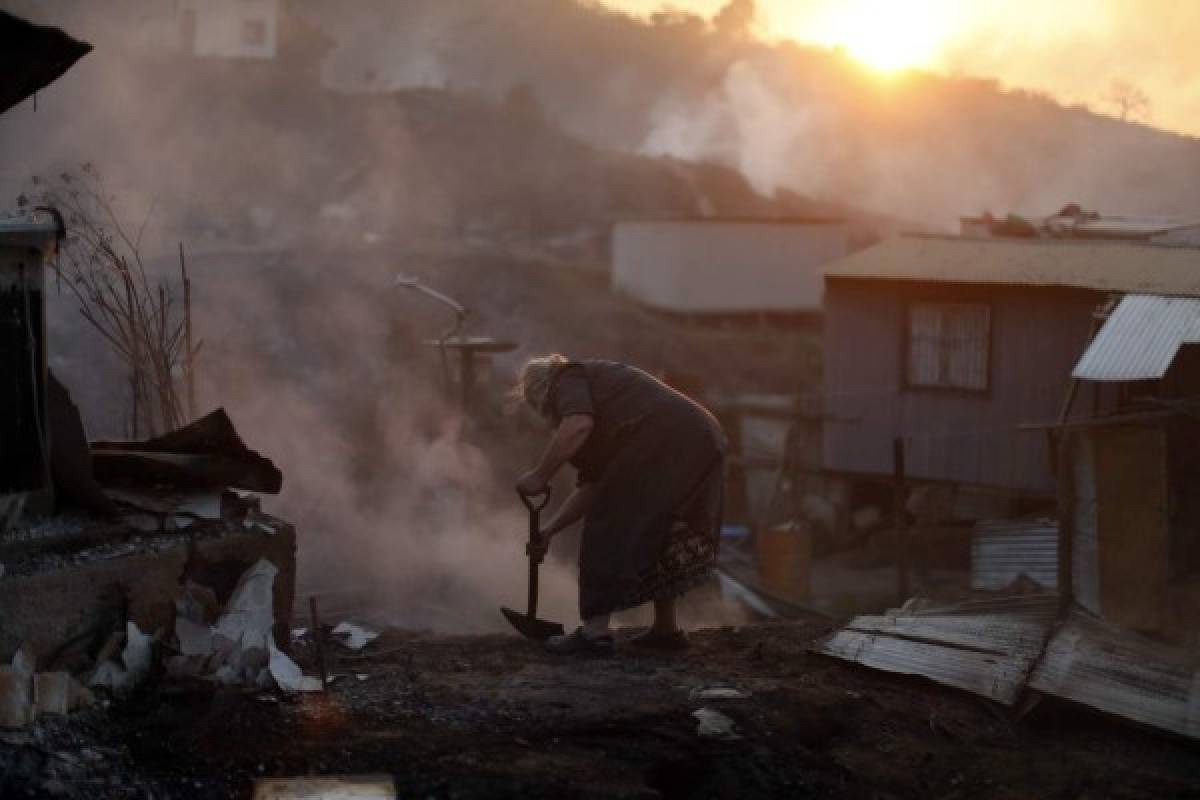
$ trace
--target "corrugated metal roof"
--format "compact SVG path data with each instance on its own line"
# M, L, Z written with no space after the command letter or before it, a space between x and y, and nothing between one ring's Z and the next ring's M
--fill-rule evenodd
M1053 590L1057 588L1058 564L1058 528L1055 522L1047 520L1024 522L996 522L978 524L972 534L971 551L971 588L977 590L998 591L1012 586L1022 576L1036 583L1044 589Z
M1014 704L1038 655L1042 650L1054 616L1057 600L1055 595L1034 595L913 612L904 612L883 616L860 616L813 647L817 652L889 672L920 675L943 684L975 693L1008 705Z
M826 277L985 284L1075 287L1106 291L1170 295L1200 295L1200 249L1124 243L1065 240L986 239L917 235L895 237L830 263L825 270Z
M1200 219L1186 219L1166 217L1143 217L1108 215L1093 217L1080 217L1069 215L1056 215L1046 218L1043 222L1044 227L1054 232L1080 236L1113 237L1124 237L1129 238L1146 237L1174 230L1200 225Z
M1063 624L1051 633L1058 599L1053 595L1033 595L959 604L945 608L855 618L849 625L813 645L813 651L889 672L919 675L1011 706L1026 687L1168 731L1200 739L1200 652L1173 647L1115 627L1075 606Z
M1031 688L1158 728L1194 738L1200 738L1200 654L1160 644L1102 622L1077 609L1048 645L1044 656L1030 678Z
M0 112L7 110L56 80L77 61L92 50L91 45L74 39L57 28L38 26L0 10L0 73L5 77L0 83Z
M1147 295L1128 295L1121 300L1077 364L1072 374L1074 378L1095 381L1128 381L1158 379L1166 373L1182 344L1200 342L1200 298Z

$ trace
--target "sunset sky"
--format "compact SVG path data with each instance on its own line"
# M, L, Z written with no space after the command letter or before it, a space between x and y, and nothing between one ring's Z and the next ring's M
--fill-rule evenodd
M1125 81L1141 89L1150 99L1149 123L1157 127L1200 136L1200 0L890 0L759 0L763 36L786 37L821 46L840 47L884 76L897 69L911 67L944 73L996 78L1008 86L1047 91L1065 104L1086 103L1098 111L1114 111L1104 98L1114 81ZM608 5L639 14L670 7L710 15L721 8L727 0L602 0Z

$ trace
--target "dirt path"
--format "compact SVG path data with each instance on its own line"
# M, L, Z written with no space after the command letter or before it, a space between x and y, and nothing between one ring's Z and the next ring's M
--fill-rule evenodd
M171 797L246 797L257 775L384 773L394 775L402 797L840 797L861 798L1200 797L1200 747L1063 706L1041 706L1019 726L979 699L919 681L885 675L805 653L806 644L826 629L816 624L766 624L696 633L692 650L681 658L644 657L622 650L612 659L554 659L512 636L438 637L387 633L357 657L339 653L334 671L341 676L327 697L159 687L112 711L105 722L93 721L91 734L128 747L127 785L152 786ZM693 712L706 706L734 720L737 739L701 737ZM712 687L735 688L750 695L743 699L700 699L695 692ZM115 788L110 796L143 796Z

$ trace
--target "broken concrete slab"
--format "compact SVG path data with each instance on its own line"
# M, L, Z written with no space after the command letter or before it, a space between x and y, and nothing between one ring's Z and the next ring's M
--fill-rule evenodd
M299 667L275 645L274 584L279 571L270 561L261 558L240 576L227 604L213 625L205 623L204 588L193 584L186 585L176 602L175 636L180 655L169 658L166 663L168 674L177 677L201 677L226 685L269 687L275 685L286 691L312 691L320 688L320 682L304 676Z
M186 532L163 533L146 540L136 540L133 553L92 561L89 549L78 552L82 563L73 563L74 555L62 557L32 574L6 574L0 581L0 653L11 653L26 640L47 657L47 666L54 668L54 658L80 643L94 642L93 647L124 625L125 612L143 631L172 630L177 612L175 601L182 585L188 580L216 588L228 597L238 576L264 557L279 568L271 596L274 635L279 642L288 642L295 576L295 534L291 527L279 520L279 533L273 536L251 533L229 522L198 523Z
M33 720L33 678L29 672L9 666L0 666L0 728L7 728L23 727Z

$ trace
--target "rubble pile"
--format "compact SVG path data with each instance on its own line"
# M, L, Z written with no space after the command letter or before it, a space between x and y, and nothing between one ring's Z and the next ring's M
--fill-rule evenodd
M556 658L511 635L449 637L387 630L358 649L333 643L331 626L322 626L331 679L327 693L287 693L277 689L224 686L213 680L153 680L124 702L45 720L20 734L22 745L0 736L0 764L15 764L17 757L40 763L36 781L78 773L80 783L67 782L67 796L251 797L257 787L279 787L303 775L335 785L346 776L373 776L371 786L392 783L397 797L832 797L1186 796L1193 789L1200 762L1194 749L1154 733L1047 701L1018 723L970 695L911 678L857 668L808 651L830 626L801 620L695 632L689 653L671 656L644 655L627 644L634 631L618 631L615 658ZM308 673L314 672L315 641L310 627L293 646L296 658ZM108 771L105 793L94 790L91 751L100 752Z

